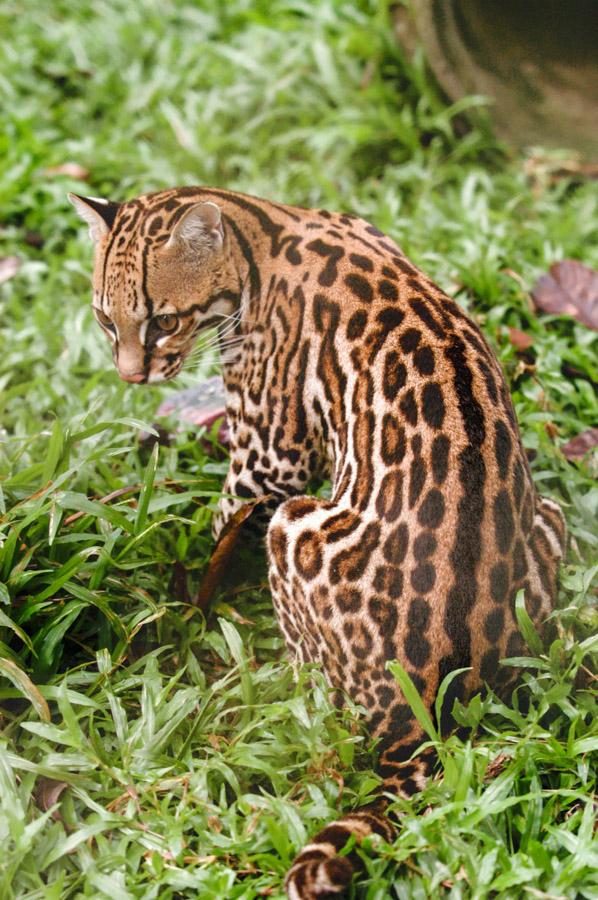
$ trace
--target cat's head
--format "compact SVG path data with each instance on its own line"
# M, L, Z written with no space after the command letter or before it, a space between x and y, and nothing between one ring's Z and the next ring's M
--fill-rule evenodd
M186 197L178 201L159 202L160 195L152 195L120 204L106 200L69 194L69 199L89 228L95 247L92 303L95 317L111 343L114 361L121 378L133 383L156 383L175 377L193 346L197 332L214 325L233 309L229 291L224 290L227 276L224 249L224 236L220 207L213 202L192 200Z

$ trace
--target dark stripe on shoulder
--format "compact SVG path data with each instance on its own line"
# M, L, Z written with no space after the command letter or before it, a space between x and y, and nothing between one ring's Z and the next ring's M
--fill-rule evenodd
M241 251L249 266L249 271L250 291L251 297L258 297L261 293L261 279L259 270L255 262L251 247L244 235L233 220L228 216L224 215L223 217L227 225L233 233Z

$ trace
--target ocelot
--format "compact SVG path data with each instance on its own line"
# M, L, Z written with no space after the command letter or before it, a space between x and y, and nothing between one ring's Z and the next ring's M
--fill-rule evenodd
M287 206L219 189L188 187L151 193L123 203L70 195L96 242L93 313L110 341L117 370L125 381L154 384L176 376L203 330L220 329L232 458L215 524L215 535L246 499L270 495L267 550L274 609L291 655L299 662L319 662L330 684L369 710L369 730L377 740L384 791L410 795L421 787L434 762L430 754L412 756L425 738L386 663L398 659L432 711L439 684L453 669L469 667L450 683L441 728L450 730L452 703L489 684L501 687L500 658L525 652L515 619L514 598L523 588L528 611L539 628L553 607L566 532L558 504L537 495L521 443L511 400L497 360L475 323L378 229L353 215ZM352 834L359 841L375 831L389 840L394 834L381 802L326 826L297 857L285 881L289 898L312 898L344 892L353 874L353 857L338 854ZM332 484L330 500L306 495L307 483L328 477Z

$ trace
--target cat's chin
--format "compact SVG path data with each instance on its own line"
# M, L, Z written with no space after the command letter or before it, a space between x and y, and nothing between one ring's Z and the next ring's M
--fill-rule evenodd
M165 382L172 379L173 375L168 378L161 372L149 373L145 384L157 384Z

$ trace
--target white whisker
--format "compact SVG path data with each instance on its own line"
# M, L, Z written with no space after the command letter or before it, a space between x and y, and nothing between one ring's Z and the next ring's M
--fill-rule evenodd
M219 347L213 346L212 350L217 352L213 352L214 361L218 360L220 363L225 364L238 359L247 336L238 336L230 338ZM183 366L185 370L198 367L209 359L211 354L206 351L198 354L196 353L187 357Z
M210 336L205 335L200 335L198 338L198 346L204 346L218 343L222 339L235 331L236 323L231 322L215 334L211 334Z
M210 361L210 357L214 356L214 363L218 360L224 364L238 358L243 345L248 335L236 333L241 320L242 314L240 309L231 314L220 313L216 314L222 321L202 332L201 328L196 338L195 345L184 361L182 368L186 370L199 367Z
M192 355L202 354L213 347L220 347L225 345L229 342L227 341L236 340L242 341L246 339L246 335L239 335L231 334L231 332L224 332L223 334L217 335L206 341L198 341L191 354Z
M218 344L213 344L208 347L202 347L195 350L188 355L187 359L191 360L204 358L211 350L223 352L227 349L239 346L246 342L246 336L238 336L236 337L232 337Z

